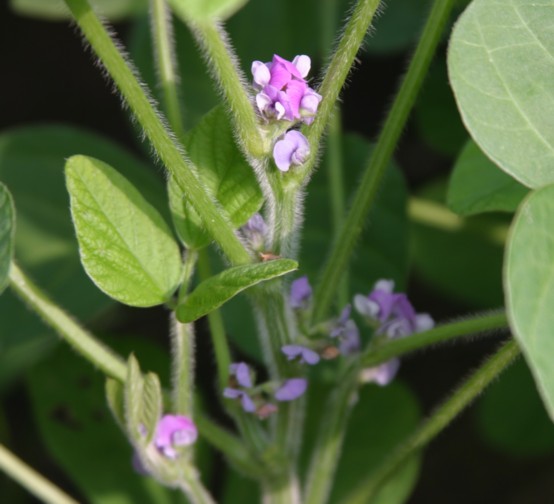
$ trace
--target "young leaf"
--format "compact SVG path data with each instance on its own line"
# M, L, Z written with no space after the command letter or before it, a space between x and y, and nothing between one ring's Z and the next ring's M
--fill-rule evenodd
M223 107L217 107L207 114L203 119L187 136L185 143L188 155L198 168L201 180L228 214L233 225L238 227L246 223L251 216L261 207L263 200L255 175L235 144L232 128ZM210 237L205 231L201 220L187 200L178 186L170 179L168 188L170 204L177 233L187 247L195 249L201 248L210 243Z
M476 142L499 167L527 186L535 188L554 182L552 166L554 162L554 100L550 89L554 78L552 26L554 22L554 0L513 0L507 3L494 0L474 0L459 19L451 38L448 61L450 78L464 122Z
M194 22L199 22L211 19L224 19L229 17L242 7L248 0L169 0L168 2L177 15Z
M124 401L125 389L121 382L108 377L105 384L105 392L108 405L115 419L120 427L124 430L125 428L125 405Z
M551 363L554 352L554 340L551 335L554 324L554 250L554 184L532 192L520 207L513 224L505 258L504 280L506 295L506 303L511 328L522 349L550 417L554 420L554 368Z
M150 372L144 378L142 404L142 415L141 415L143 424L146 428L147 436L145 442L149 443L154 436L157 424L162 415L162 393L159 379L157 375Z
M15 224L15 211L11 195L5 185L0 182L0 295L9 283L9 273L11 261L13 256Z
M278 277L295 270L299 266L296 261L288 259L277 259L268 262L244 265L230 268L218 274L199 284L197 288L177 307L176 313L179 321L185 323L194 321L219 307L242 291L259 283Z
M469 140L457 160L450 180L447 198L448 206L455 212L461 215L472 215L485 212L498 211L514 212L519 204L528 192L528 189L501 170L485 156L474 141Z
M134 441L140 444L144 443L144 427L141 422L142 420L142 401L144 386L144 380L137 359L131 354L128 359L127 376L124 388L124 404L126 429L128 433Z
M71 202L71 210L79 243L81 259L86 271L101 290L121 302L133 306L146 307L164 303L172 294L180 281L181 263L179 249L162 217L123 176L102 161L86 156L73 156L66 162L66 180Z

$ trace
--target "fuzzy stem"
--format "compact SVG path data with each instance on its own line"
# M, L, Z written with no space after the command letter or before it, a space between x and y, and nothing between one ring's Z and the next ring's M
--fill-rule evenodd
M318 91L323 97L314 120L310 126L303 126L302 131L309 141L312 153L309 160L295 171L294 175L299 185L306 182L307 178L311 175L317 160L317 153L321 138L328 123L338 97L366 34L380 3L380 0L359 0L346 26L343 34L327 69L322 83Z
M245 264L251 262L251 257L236 235L225 212L221 210L196 177L194 165L185 157L179 145L166 128L152 101L148 96L144 87L140 84L135 71L126 60L107 31L91 8L87 0L64 0L84 35L105 68L114 81L160 158L185 194L202 220L207 230L233 264Z
M411 335L408 337L388 341L379 346L369 348L365 355L362 356L362 362L364 367L371 367L376 366L389 360L431 345L448 341L459 337L503 329L508 327L507 315L503 312L496 312L494 313L484 313L467 319L444 324L427 331Z
M183 467L182 474L182 480L180 484L180 488L190 501L193 504L215 504L215 501L201 482L198 472L194 466L186 465L188 466Z
M392 475L408 460L416 454L447 426L519 355L519 349L515 341L510 341L501 347L497 353L491 357L440 406L436 410L430 418L423 422L417 430L374 472L370 478L353 490L351 494L344 500L342 504L369 504L373 501L382 485Z
M181 104L177 87L178 83L174 50L173 32L171 14L165 0L151 0L151 9L152 35L157 73L163 92L163 105L170 125L179 140L183 140L185 131L181 115Z
M216 361L218 373L218 378L219 392L221 393L228 383L229 373L229 369L231 362L231 354L227 340L222 316L220 310L214 310L207 315ZM199 251L199 273L201 281L207 280L212 274L209 257L206 250Z
M354 402L353 397L358 385L357 377L360 369L357 364L345 373L337 387L331 394L323 410L326 414L321 426L315 448L312 453L310 465L304 497L305 504L324 504L328 500L332 487L333 479L339 460L347 425Z
M384 125L368 165L360 182L340 235L334 243L332 250L327 260L315 292L314 311L313 318L315 322L322 320L333 302L335 291L334 286L338 285L343 276L370 209L373 204L385 172L401 133L405 125L447 22L455 0L435 0L424 30L399 91Z
M245 85L246 80L240 69L240 65L238 59L234 53L231 44L223 26L208 22L203 23L188 23L191 29L205 53L207 62L230 107L234 125L246 154L255 158L263 157L265 150L260 131L257 118L253 104ZM187 22L186 18L182 19ZM177 11L177 15L181 14Z
M107 375L121 382L125 381L127 373L127 367L122 358L98 340L90 333L84 329L65 312L48 298L23 272L13 261L10 268L10 285L14 292L40 316L47 325L51 327L80 354Z
M0 469L40 500L48 504L77 504L77 501L68 495L33 469L26 464L3 446L0 444Z

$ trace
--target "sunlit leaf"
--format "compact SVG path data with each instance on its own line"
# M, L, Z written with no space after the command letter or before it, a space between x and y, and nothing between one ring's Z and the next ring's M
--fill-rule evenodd
M15 222L15 211L12 198L6 186L0 182L0 295L9 283L9 273L11 261L13 256L14 244Z
M203 21L211 19L224 19L229 17L242 7L248 0L168 0L168 1L175 13L184 19L188 19L192 21Z

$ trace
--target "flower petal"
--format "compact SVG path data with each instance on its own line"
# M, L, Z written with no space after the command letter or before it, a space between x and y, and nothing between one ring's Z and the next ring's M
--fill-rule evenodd
M305 78L308 74L311 68L311 60L309 56L305 55L298 55L293 59L292 64L296 67L302 78Z
M291 401L296 399L304 394L306 390L307 386L307 380L302 378L293 378L285 381L281 387L275 392L275 399L279 401Z
M271 77L270 70L267 65L260 61L254 61L251 67L251 71L254 78L254 82L261 88L262 88L269 84Z

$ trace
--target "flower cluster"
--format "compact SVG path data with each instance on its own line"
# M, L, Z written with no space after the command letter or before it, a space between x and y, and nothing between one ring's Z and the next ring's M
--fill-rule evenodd
M176 459L179 453L179 448L193 444L196 441L198 434L196 426L193 421L189 417L182 415L165 414L158 422L154 437L154 444L160 453L166 457L172 459Z
M250 413L254 413L261 418L265 418L273 413L277 410L277 406L267 400L268 396L273 395L274 400L282 402L292 401L300 397L305 393L307 386L307 381L303 378L294 378L288 379L277 385L270 382L258 386L254 386L251 370L247 364L243 362L230 364L230 381L229 386L225 388L223 394L225 398L239 400L243 411Z

